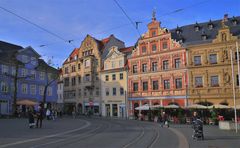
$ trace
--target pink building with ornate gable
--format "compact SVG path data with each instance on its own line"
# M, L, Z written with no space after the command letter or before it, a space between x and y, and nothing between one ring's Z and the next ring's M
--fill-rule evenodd
M172 38L171 32L167 29L161 27L161 22L157 21L154 14L152 20L148 25L148 31L142 35L142 38L138 40L136 47L133 52L131 57L128 61L129 66L128 81L128 94L129 116L135 115L134 114L136 106L141 106L145 104L154 105L161 105L165 106L169 104L176 104L180 106L185 106L187 102L187 81L186 54L186 49L181 44L181 40L177 41Z

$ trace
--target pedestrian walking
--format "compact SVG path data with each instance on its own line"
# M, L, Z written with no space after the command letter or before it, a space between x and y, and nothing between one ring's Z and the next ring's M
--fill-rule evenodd
M72 111L72 116L75 120L76 116L76 111L75 106Z
M28 111L29 127L29 128L33 128L35 125L35 119L34 121L35 114L34 110L31 106Z
M47 109L46 114L47 120L50 120L51 118L51 113L50 109Z
M162 128L165 124L169 129L169 124L168 117L165 112L162 112L161 119L161 126Z
M202 139L202 140L204 139L203 128L203 122L200 117L201 116L198 116L197 112L194 112L193 115L192 120L193 120L192 124L193 123L192 127L193 129L193 133L192 138L198 140L198 139Z
M36 128L39 128L37 127L42 128L42 122L44 114L43 108L40 106L39 105L37 115L37 119Z

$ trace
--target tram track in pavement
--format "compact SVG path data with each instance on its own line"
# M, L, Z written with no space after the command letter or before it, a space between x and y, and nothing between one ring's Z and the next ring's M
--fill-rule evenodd
M51 147L59 147L57 148L64 147L68 147L73 144L76 144L80 142L85 139L90 138L88 137L93 137L99 134L109 128L110 128L110 124L109 124L106 122L105 122L101 124L97 126L95 126L97 127L86 132L84 132L80 134L70 135L66 135L61 139L56 140L52 141L42 144L32 147L30 148L36 148L49 147L53 148Z

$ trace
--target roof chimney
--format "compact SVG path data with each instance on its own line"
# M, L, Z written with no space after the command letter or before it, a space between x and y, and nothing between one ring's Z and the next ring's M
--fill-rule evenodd
M224 22L228 21L228 14L224 14L224 20L223 18Z

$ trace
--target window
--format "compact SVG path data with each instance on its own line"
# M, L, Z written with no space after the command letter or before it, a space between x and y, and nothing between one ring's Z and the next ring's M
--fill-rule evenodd
M178 68L176 69L180 68L181 62L180 58L176 58L178 59L175 59L175 68Z
M156 44L153 44L152 47L152 51L155 52L156 52L157 48L156 49Z
M235 52L235 60L237 60L237 52ZM240 51L239 53L239 61L240 59Z
M181 89L182 87L182 78L177 78L176 80L175 78L176 89Z
M36 65L36 57L31 57L31 63L32 65Z
M84 94L85 98L87 95L87 91L88 90L84 89Z
M75 86L76 84L76 78L74 76L71 81L72 81L72 86Z
M22 69L22 77L26 77L27 75L27 71L28 73L27 69L23 68Z
M138 91L138 83L133 83L133 91Z
M64 78L64 86L69 86L69 78Z
M79 89L79 96L81 96L81 89Z
M109 96L109 88L105 88L106 96Z
M170 80L164 80L164 89L170 89Z
M156 36L156 31L152 31L152 37Z
M120 73L120 80L124 79L123 78L123 73Z
M123 67L123 60L119 60L119 67Z
M145 63L146 64L142 64L142 72L147 72L147 64Z
M167 70L168 68L168 60L164 60L166 61L163 61L163 70Z
M45 73L44 72L40 72L39 76L41 80L44 80L45 78Z
M74 64L72 67L72 72L76 72L76 68Z
M114 74L112 74L112 79L113 81L116 80L116 75Z
M22 84L22 92L23 94L27 94L27 84Z
M146 53L146 46L142 46L142 53Z
M148 82L143 82L143 91L147 91L148 89Z
M133 73L137 73L137 65L133 65Z
M48 75L48 80L53 80L53 74L51 73L46 74Z
M95 91L97 97L98 95L99 97L99 88L96 88L96 93Z
M201 65L201 56L194 56L194 65Z
M105 75L105 81L109 81L109 76L107 75Z
M86 59L88 60L85 60L85 65L86 69L88 67L90 67L90 59Z
M85 77L85 81L87 82L91 81L90 74L86 74Z
M214 87L218 87L219 85L219 83L218 76L211 76L211 86Z
M114 97L115 95L116 97L116 88L113 88L113 93L112 91Z
M153 90L158 90L158 81L156 80L152 82Z
M239 85L239 75L236 75L236 83L238 87Z
M152 71L157 71L157 66L158 66L157 62L153 62L152 65Z
M22 55L22 61L23 63L27 63L29 59L29 57L25 55Z
M108 69L108 64L106 63L105 62L104 67L105 70Z
M89 90L90 97L91 96L93 95L93 90Z
M52 87L48 87L47 90L47 94L48 96L52 96Z
M78 65L78 68L80 71L81 67L80 62Z
M120 94L121 96L124 95L124 90L121 86L120 90Z
M168 47L168 46L167 42L163 42L162 45L163 49L167 49Z
M217 54L210 54L209 56L209 60L210 64L217 64Z
M110 62L112 63L112 68L115 68L115 61Z
M81 81L81 76L78 76L78 82L80 85Z
M36 71L32 70L31 70L30 74L31 72L31 79L36 79Z
M8 66L6 65L2 65L2 74L8 74Z
M30 93L31 95L35 95L36 93L36 85L30 85Z
M199 26L195 26L195 31L199 31L200 29L200 27Z
M100 80L99 79L99 77L97 73L96 75L96 81Z
M6 92L4 93L8 92L8 87L6 82L1 82L1 92Z
M195 77L195 87L203 87L203 80L201 76L197 77Z
M65 69L65 74L68 74L69 73L68 68L67 66Z

